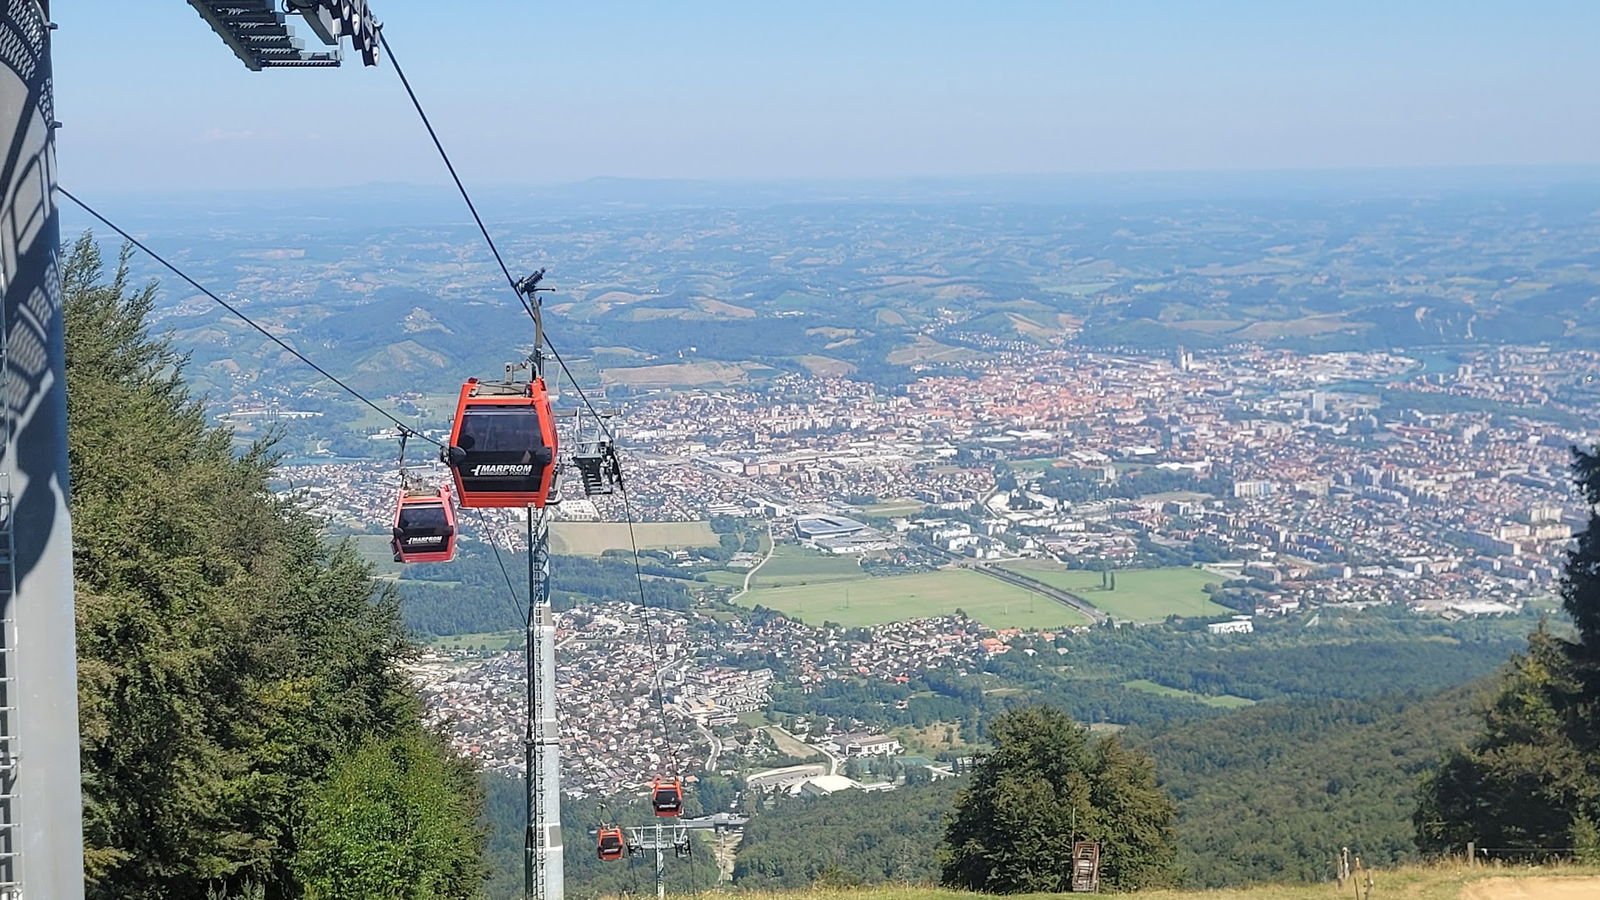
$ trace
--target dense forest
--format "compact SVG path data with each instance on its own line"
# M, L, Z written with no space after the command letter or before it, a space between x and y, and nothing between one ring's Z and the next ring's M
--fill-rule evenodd
M1222 696L1258 702L1376 698L1391 694L1399 684L1420 694L1439 691L1491 673L1522 645L1527 619L1453 624L1370 612L1346 619L1326 612L1316 628L1295 622L1265 623L1255 634L1221 636L1174 628L1102 628L1049 641L1018 639L1015 646L1035 653L1009 652L963 670L933 670L902 684L867 679L826 681L807 692L781 688L774 692L773 710L785 714L861 720L875 728L924 727L937 722L960 724L966 743L976 742L981 725L1009 708L1041 702L1060 708L1081 722L1173 727L1191 720L1228 716L1228 710L1200 702ZM1129 685L1139 681L1175 691L1161 694Z
M737 857L735 881L741 888L774 889L804 887L821 878L837 883L925 883L938 880L940 864L934 851L965 779L947 779L927 785L905 787L892 792L846 792L816 799L782 798L756 815L748 827Z
M1478 681L1434 694L1271 703L1216 716L1125 732L1127 746L1153 756L1160 781L1177 802L1177 862L1184 883L1206 887L1257 882L1324 879L1337 848L1348 845L1368 859L1386 862L1417 859L1411 821L1419 779L1443 749L1461 742L1470 734L1486 682ZM882 794L847 793L808 801L785 800L753 820L738 858L737 882L752 887L798 887L823 875L846 882L925 881L937 873L938 863L926 849L937 845L964 778Z
M1209 887L1267 881L1320 880L1330 877L1333 855L1345 845L1372 862L1384 864L1417 858L1410 820L1421 775L1436 759L1441 749L1461 742L1471 730L1475 705L1485 686L1481 680L1429 696L1405 695L1369 699L1266 704L1149 736L1130 734L1130 743L1154 755L1165 787L1173 793L1179 807L1179 858L1188 884Z
M374 589L370 570L349 546L324 544L317 525L267 488L276 457L266 442L236 454L229 431L206 427L201 406L182 386L184 357L147 329L156 286L130 287L125 256L108 279L96 244L86 235L67 253L63 272L76 585L86 870L92 898L347 897L475 897L482 879L478 818L481 796L473 771L423 727L419 702L395 668L410 650L394 592Z

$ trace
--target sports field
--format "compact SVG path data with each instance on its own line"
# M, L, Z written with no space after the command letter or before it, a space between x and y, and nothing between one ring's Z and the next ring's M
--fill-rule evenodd
M1016 627L1041 631L1088 623L1079 613L1040 595L968 570L947 569L934 572L886 577L869 577L755 588L737 601L747 607L761 605L816 626L828 621L848 626L864 626L948 614L959 608L978 621L995 628ZM764 567L758 578L767 575Z
M1043 472L1053 467L1058 463L1069 464L1069 460L1057 457L1032 457L1012 460L1008 462L1013 471L1024 473L1035 474Z
M551 549L554 554L585 556L598 556L608 549L626 549L630 547L627 523L604 522L554 522L551 528ZM719 538L705 521L688 522L644 522L633 525L640 549L679 549L691 547L715 546Z
M1179 567L1136 570L1115 570L1116 590L1109 591L1101 589L1102 577L1098 571L1070 570L1053 563L1026 560L1004 564L1006 568L1074 594L1118 620L1137 622L1159 622L1171 615L1191 617L1226 616L1233 611L1211 601L1202 589L1206 584L1221 582L1219 577L1196 568Z
M918 515L927 510L927 504L919 500L907 498L886 500L860 507L863 513L874 516L884 516L888 517Z

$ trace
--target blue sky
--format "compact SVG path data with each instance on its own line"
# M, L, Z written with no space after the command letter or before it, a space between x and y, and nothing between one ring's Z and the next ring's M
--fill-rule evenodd
M603 176L727 178L876 176L1600 163L1600 3L1578 2L1153 2L814 0L805 4L514 0L369 0L464 174L472 184L549 183ZM55 52L62 183L96 191L441 181L445 177L390 68L249 73L183 0L59 0Z

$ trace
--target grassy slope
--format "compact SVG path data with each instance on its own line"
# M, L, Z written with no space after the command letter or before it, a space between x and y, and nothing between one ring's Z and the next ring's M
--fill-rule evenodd
M1209 706L1220 708L1241 708L1253 705L1256 701L1228 694L1209 696L1162 685L1146 679L1136 679L1122 683L1127 687L1160 696L1182 697L1189 698Z
M1452 862L1432 865L1375 869L1372 896L1397 900L1461 900L1497 896L1490 879L1516 877L1523 892L1513 896L1530 900L1541 900L1541 887L1556 889L1563 900L1590 890L1600 897L1600 867L1555 866L1509 869L1470 867ZM1332 881L1307 885L1260 885L1247 888L1220 890L1186 890L1141 892L1135 895L1146 900L1333 900L1354 896L1354 886L1348 884L1342 889ZM740 894L753 900L973 900L987 895L915 886L885 886L870 888L817 888L784 892L753 891ZM1018 897L1072 897L1081 895L1031 894Z

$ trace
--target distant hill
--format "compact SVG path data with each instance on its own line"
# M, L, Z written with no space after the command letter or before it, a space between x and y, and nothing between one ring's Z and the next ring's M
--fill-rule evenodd
M1471 191L1445 177L1382 176L1258 177L1011 179L750 185L604 179L576 186L499 192L486 201L501 248L517 271L550 266L550 331L569 360L582 361L597 347L613 348L602 364L621 385L624 367L701 362L760 366L764 372L806 372L822 357L828 366L887 384L903 382L919 364L960 362L1012 342L1143 349L1218 348L1250 342L1312 351L1537 342L1587 347L1600 340L1600 225L1591 214L1600 200L1591 172L1563 185L1557 176L1487 179ZM135 219L158 247L180 249L197 276L365 387L393 390L397 377L430 392L461 372L491 370L531 337L531 329L469 221L438 191L379 186L337 192L336 216L308 217L301 206L270 198L234 199L202 218L169 203ZM309 384L310 378L185 289L166 287L159 311L221 400L234 382L226 366L267 366L260 384Z
M1446 749L1465 742L1478 725L1472 709L1487 682L1480 680L1430 696L1316 703L1263 704L1217 719L1198 721L1134 744L1156 757L1162 781L1179 805L1180 860L1187 870L1187 884L1208 887L1275 881L1325 879L1337 848L1348 846L1371 863L1384 865L1417 859L1411 820L1419 778Z

